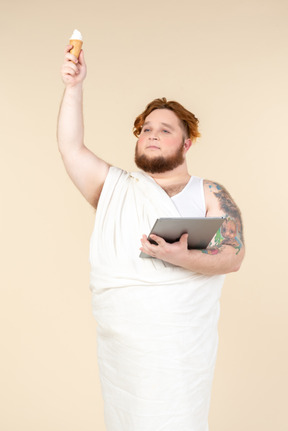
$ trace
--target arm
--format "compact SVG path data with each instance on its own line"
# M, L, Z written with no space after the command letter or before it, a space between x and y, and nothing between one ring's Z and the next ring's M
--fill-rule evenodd
M57 134L58 140L58 146L66 169L73 182L83 195L94 208L96 208L104 182L108 173L109 165L90 151L84 144L83 105L83 82L86 76L86 67L83 51L81 51L78 61L74 55L68 53L72 47L70 44L65 50L65 59L61 70L63 82L66 86L59 113Z
M154 235L150 237L157 242L158 246L151 244L145 235L141 239L142 246L141 251L152 256L189 270L207 275L223 274L236 271L240 268L244 255L244 245L242 221L240 211L225 188L215 183L208 181L204 181L204 188L207 212L206 217L225 217L225 221L208 246L206 250L188 250L187 245L188 234L182 235L180 241L170 244L166 243L164 239Z

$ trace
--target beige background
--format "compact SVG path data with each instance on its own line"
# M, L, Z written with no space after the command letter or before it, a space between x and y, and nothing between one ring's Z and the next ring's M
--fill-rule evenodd
M131 132L134 119L153 98L165 96L169 99L176 99L199 117L202 137L189 152L190 173L223 183L241 207L245 224L247 255L241 271L227 276L221 301L220 344L211 404L210 431L283 431L287 429L287 298L287 71L288 4L286 0L193 0L163 1L113 0L109 2L17 0L1 4L2 59L1 66L1 282L1 405L0 428L4 431L105 431L96 359L96 324L92 316L90 301L88 249L95 214L67 177L57 150L55 134L58 109L63 90L60 73L64 48L75 26L84 34L88 75L85 85L86 144L106 160L126 169L134 169L133 158L135 139Z

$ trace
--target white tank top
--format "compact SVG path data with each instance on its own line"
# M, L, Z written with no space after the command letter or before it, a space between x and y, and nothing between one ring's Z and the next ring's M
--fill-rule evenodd
M206 208L204 192L203 183L203 179L195 176L191 176L190 180L181 192L171 197L172 200L175 206L182 217L206 217Z

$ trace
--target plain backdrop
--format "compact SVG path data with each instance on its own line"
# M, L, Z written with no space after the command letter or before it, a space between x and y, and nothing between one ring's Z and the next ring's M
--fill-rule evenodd
M179 101L199 118L202 136L191 149L188 156L190 173L224 184L242 210L247 248L246 258L240 271L227 276L222 295L219 328L219 349L210 410L210 431L283 431L288 429L287 412L287 298L287 127L288 101L287 74L288 4L286 0L176 0L70 1L13 0L1 4L1 155L1 379L0 383L1 403L0 428L4 431L104 431L103 410L97 367L96 323L92 316L89 286L89 240L93 227L95 213L69 180L57 149L56 126L58 111L64 88L60 75L64 49L74 28L82 31L88 71L84 92L85 144L110 163L128 170L135 169L133 160L135 141L132 131L134 119L153 98L162 97Z

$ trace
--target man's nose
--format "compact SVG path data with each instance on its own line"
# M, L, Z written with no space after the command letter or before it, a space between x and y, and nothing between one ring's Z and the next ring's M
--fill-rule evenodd
M149 139L152 140L158 140L159 138L157 135L152 133L150 137L149 135Z

